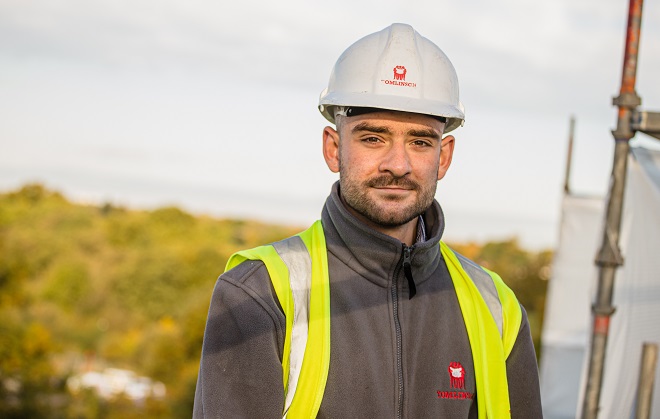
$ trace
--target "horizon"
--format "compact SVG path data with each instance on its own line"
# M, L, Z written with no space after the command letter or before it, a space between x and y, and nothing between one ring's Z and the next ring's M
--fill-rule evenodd
M125 0L93 2L69 0L56 4L39 0L32 2L11 1L0 4L0 114L0 190L36 181L82 199L111 200L137 206L176 203L184 208L227 216L242 214L305 225L317 218L335 177L326 169L321 152L321 132L326 122L316 108L319 93L326 87L333 63L351 43L394 22L407 22L447 53L457 71L466 115L465 126L455 131L456 145L452 166L435 194L447 217L447 237L485 240L517 236L527 247L557 247L570 116L577 118L570 186L578 194L605 196L609 185L614 143L610 132L617 118L610 99L619 92L628 4L622 0L555 1L536 5L517 0L474 0L469 4L442 4L421 0L408 6L394 2L357 4L340 0L335 7L295 0L276 4L257 1L227 6L194 0L185 3L148 0L138 5ZM660 53L660 3L644 4L636 89L646 110L660 110ZM659 143L640 134L630 143L658 149Z

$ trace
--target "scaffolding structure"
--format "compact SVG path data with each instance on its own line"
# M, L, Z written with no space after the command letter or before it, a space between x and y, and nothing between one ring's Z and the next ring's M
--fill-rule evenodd
M640 38L643 0L630 0L622 79L619 95L612 102L618 109L617 128L612 132L615 142L615 147L610 186L609 197L606 208L606 221L602 237L602 243L595 262L599 271L596 297L592 309L593 317L590 352L586 388L582 409L582 419L596 419L598 415L600 396L604 371L607 342L610 326L610 320L615 310L612 301L616 269L625 263L619 245L624 193L626 181L628 155L630 151L630 141L638 131L660 139L660 112L640 111L641 99L635 91L638 55Z

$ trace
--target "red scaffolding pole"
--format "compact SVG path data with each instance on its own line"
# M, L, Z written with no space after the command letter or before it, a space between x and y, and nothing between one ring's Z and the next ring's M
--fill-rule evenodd
M616 269L624 263L619 246L619 239L626 179L628 154L630 149L629 141L635 134L632 124L633 116L641 101L635 90L637 63L640 35L643 0L630 0L623 70L620 93L613 102L618 108L617 128L612 132L615 142L615 148L605 226L601 247L596 259L596 264L599 268L597 295L592 308L593 317L591 347L586 388L582 412L582 419L597 419L604 370L605 356L611 316L615 310L612 304L612 299Z

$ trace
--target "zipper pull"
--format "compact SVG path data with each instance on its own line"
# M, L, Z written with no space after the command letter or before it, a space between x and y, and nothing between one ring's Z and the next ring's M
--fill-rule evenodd
M404 252L403 267L405 276L408 282L409 292L409 299L411 299L415 296L416 292L416 288L412 273L411 262L411 248L404 244Z

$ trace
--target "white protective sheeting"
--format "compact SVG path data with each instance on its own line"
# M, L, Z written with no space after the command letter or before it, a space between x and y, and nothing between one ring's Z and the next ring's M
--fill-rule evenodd
M614 294L614 304L617 310L612 318L606 358L605 372L600 401L600 418L629 418L633 416L642 345L646 341L660 342L660 213L660 152L634 147L629 160L620 245L626 262L617 272ZM605 200L566 196L562 206L562 221L560 242L553 266L553 276L549 285L543 334L543 348L541 364L541 386L545 419L578 418L581 411L581 394L584 390L589 341L591 332L591 316L590 307L596 287L597 271L593 261L601 242ZM660 419L660 369L656 374L652 418Z
M559 245L554 258L551 278L548 287L542 337L541 367L540 365L542 401L545 419L564 419L575 418L575 409L578 403L580 379L585 350L588 340L592 286L598 276L594 261L601 235L603 204L602 198L567 195L563 198Z

